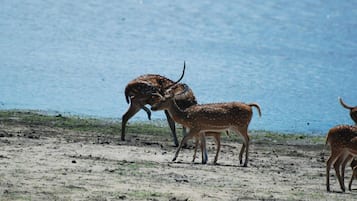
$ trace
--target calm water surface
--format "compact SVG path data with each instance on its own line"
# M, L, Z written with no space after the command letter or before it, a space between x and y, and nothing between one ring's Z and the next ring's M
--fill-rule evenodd
M357 105L357 1L313 1L309 0L291 1L190 1L186 0L174 1L142 1L138 0L118 1L69 1L65 0L51 1L34 0L30 1L4 0L0 9L0 109L34 109L109 118L120 118L128 107L124 97L124 88L127 82L142 74L149 73L161 74L173 79L179 78L184 59L187 65L187 71L183 81L191 86L200 103L235 101L256 102L261 105L263 116L259 119L256 110L250 128L286 132L302 132L310 134L322 134L336 124L351 124L347 110L343 109L338 102L339 95L350 105ZM133 120L146 120L146 114L141 111ZM161 112L154 112L153 119L165 118Z

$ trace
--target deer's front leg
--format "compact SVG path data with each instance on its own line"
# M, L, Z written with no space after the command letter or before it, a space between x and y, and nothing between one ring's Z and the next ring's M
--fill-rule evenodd
M189 133L187 134L189 135L184 136L180 143L179 147L178 148L172 161L176 161L177 158L180 151L182 147L187 141L187 140L192 138L196 134L200 131L196 129L190 129Z

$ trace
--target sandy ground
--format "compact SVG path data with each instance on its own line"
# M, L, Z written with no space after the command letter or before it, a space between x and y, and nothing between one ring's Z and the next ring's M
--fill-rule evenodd
M212 164L215 151L215 146L213 140L208 140L209 152L209 161L207 165L201 165L198 158L195 163L191 163L193 152L192 147L184 150L180 153L177 163L171 161L176 150L169 138L161 139L157 136L128 134L125 142L119 141L119 136L111 136L93 132L77 132L66 129L53 128L39 125L35 126L16 124L9 125L0 122L0 200L155 200L357 200L357 181L355 181L354 190L341 194L336 178L332 176L331 189L335 191L327 194L325 184L325 163L330 150L323 145L291 144L262 143L252 142L248 167L240 167L237 155L242 144L224 140L217 166ZM346 186L352 171L348 166L346 174Z

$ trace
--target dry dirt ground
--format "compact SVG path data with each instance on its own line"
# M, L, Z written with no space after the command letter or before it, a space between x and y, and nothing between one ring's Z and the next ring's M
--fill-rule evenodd
M354 190L341 194L336 178L332 177L331 188L335 192L326 193L325 180L325 163L330 150L321 143L315 145L300 143L275 143L269 140L261 142L251 142L250 157L248 167L240 167L238 159L238 154L241 144L237 142L224 140L217 165L212 164L215 151L215 146L213 140L208 140L209 152L209 161L207 165L200 164L200 157L195 163L191 163L193 152L192 147L183 150L180 154L176 163L171 161L176 150L169 137L164 139L157 136L127 133L127 141L120 141L119 135L106 135L96 132L83 132L62 128L54 128L42 125L8 124L0 122L0 200L151 200L335 200L357 200L357 180L353 186ZM346 186L352 171L348 166L346 174Z

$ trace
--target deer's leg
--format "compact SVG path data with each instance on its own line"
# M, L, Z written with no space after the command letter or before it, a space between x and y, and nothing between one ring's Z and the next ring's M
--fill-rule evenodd
M125 130L127 121L132 117L143 107L138 104L134 103L135 99L132 99L130 105L130 106L126 112L122 117L122 121L121 134L121 140L125 141Z
M336 150L332 148L331 149L331 154L326 163L326 188L329 193L330 189L330 171L332 164L334 164L338 157L339 157L340 153Z
M184 144L185 144L187 140L193 137L200 132L198 131L200 130L194 129L190 129L189 133L187 134L189 135L184 136L180 143L180 144L177 150L173 159L174 162L176 160L181 149L183 145Z
M221 145L220 140L220 133L212 133L213 138L214 137L216 145L216 153L214 161L214 164L217 164L218 157L220 150Z
M171 117L167 110L165 110L165 114L167 119L167 121L171 130L172 135L173 137L174 143L176 147L179 145L176 133L175 127L175 123Z
M242 145L242 148L240 149L239 156L239 164L241 164L242 166L243 162L243 155L245 148L245 139ZM232 129L232 131L236 133L237 133L237 135L241 134L242 135L239 131L239 129L237 128Z
M208 159L208 157L206 147L206 141L205 134L206 133L202 132L198 135L200 135L201 146L202 158L202 164L206 164Z
M150 119L151 121L151 110L144 106L141 108L147 113L149 121Z
M344 192L345 192L345 190L344 179L342 178L343 172L342 174L341 176L341 170L343 171L342 168L342 163L345 161L346 157L344 154L340 154L336 161L335 162L333 166L334 166L335 172L339 182L341 190Z
M183 136L186 136L187 134L187 128L183 126L182 129L183 129L182 132Z
M242 166L243 160L242 159L245 148L245 143L243 143L239 154L239 161ZM234 132L238 135L242 134L240 133L238 128L232 128L231 132L232 131ZM227 133L229 132L227 131L226 131Z
M197 148L198 148L199 140L198 136L195 136L195 145L193 158L192 162L194 162L196 158Z
M248 131L247 127L238 127L235 132L241 134L243 138L243 144L241 149L240 152L239 156L240 164L242 164L242 157L245 150L245 160L243 166L243 167L247 167L248 161L249 145L249 140L250 140L248 135Z
M245 161L243 166L246 167L247 167L248 161L249 157L248 159L249 147L249 136L246 136L245 139L246 148L245 153Z
M245 150L245 143L243 143L239 154L239 160L241 165L243 164L243 160L242 157L243 159L243 154Z
M187 128L183 126L182 129L182 136L186 136L187 134ZM184 148L188 148L188 147L186 142L183 146Z
M221 146L220 133L217 133L215 136L217 150L216 151L215 159L214 160L214 164L217 164L218 156L220 152Z
M355 178L357 178L357 168L354 168L353 171L353 173L350 180L349 185L349 191L353 190L352 189L351 186L352 188L352 183Z
M341 173L342 183L345 189L344 183L345 175L345 171L346 165L353 157L354 156L347 154L349 155L344 156L343 161L341 167Z

